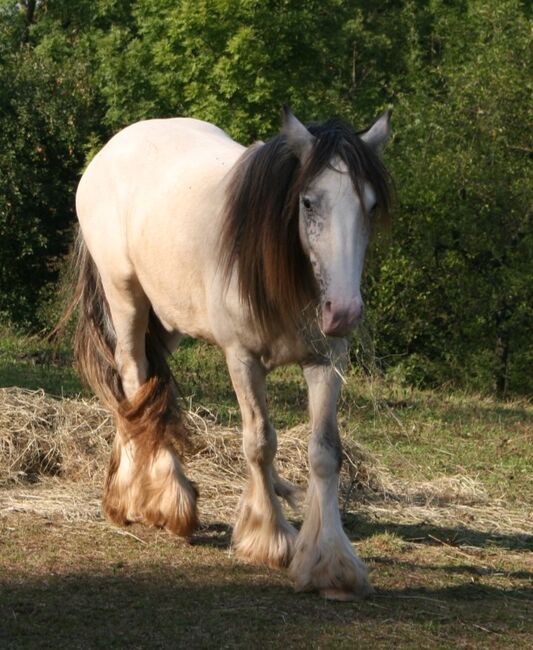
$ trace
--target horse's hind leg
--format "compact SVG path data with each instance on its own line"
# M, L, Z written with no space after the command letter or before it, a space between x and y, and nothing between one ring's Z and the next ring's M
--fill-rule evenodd
M309 445L310 478L307 499L307 512L296 542L295 553L290 568L298 590L316 590L329 599L346 600L367 594L371 591L368 581L366 567L355 553L351 544L343 529L339 512L337 491L342 454L336 416L336 404L340 388L340 377L334 362L325 359L304 367L304 374L308 384L312 429ZM342 362L342 350L338 349L341 357L337 362Z
M175 442L183 433L183 425L179 416L171 377L166 364L164 347L154 340L154 333L149 331L150 304L136 279L121 283L120 290L111 281L103 284L116 336L115 361L121 380L125 398L118 408L117 419L118 426L107 476L103 502L105 512L110 519L121 524L137 521L165 528L178 535L188 536L197 525L196 504L197 491L184 474L176 451Z
M243 349L226 351L227 363L241 410L243 422L243 444L249 470L249 478L240 502L238 515L233 534L233 545L238 556L249 561L260 563L275 567L288 565L292 557L294 540L297 532L284 518L276 494L276 487L290 489L278 478L274 479L273 462L277 447L276 433L269 421L266 408L265 381L265 373L259 362Z

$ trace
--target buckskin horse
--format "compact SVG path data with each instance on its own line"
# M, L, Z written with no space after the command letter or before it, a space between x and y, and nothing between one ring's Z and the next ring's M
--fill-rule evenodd
M75 201L80 227L75 249L76 276L67 315L78 309L74 348L80 372L115 415L117 426L102 504L107 516L116 523L142 522L164 528L180 536L190 536L197 525L197 491L184 472L180 445L187 436L167 358L184 335L202 338L222 347L242 415L243 445L249 471L231 541L238 557L271 566L287 566L298 590L316 590L329 599L345 600L371 591L366 569L342 528L337 496L341 451L336 412L342 372L347 359L348 336L362 316L363 305L360 288L365 252L373 222L389 211L390 180L379 153L390 132L390 113L383 114L367 130L357 133L337 118L305 126L286 108L280 135L245 148L212 124L185 118L142 121L121 131L91 160L80 182ZM278 496L291 501L295 487L278 475L274 463L278 440L267 414L265 380L269 370L287 363L301 364L308 388L311 429L309 444L310 474L303 525L299 532L285 520Z

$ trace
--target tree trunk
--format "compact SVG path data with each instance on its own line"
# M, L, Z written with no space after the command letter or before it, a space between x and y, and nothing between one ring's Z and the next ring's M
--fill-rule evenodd
M495 372L494 370L495 388L496 394L498 398L504 398L507 391L508 366L509 354L509 339L507 331L500 331L497 336L495 350Z
M22 44L28 43L29 39L29 35L30 27L34 20L34 16L37 2L37 0L24 0L21 4L25 9L25 18L24 22L25 24L21 39Z

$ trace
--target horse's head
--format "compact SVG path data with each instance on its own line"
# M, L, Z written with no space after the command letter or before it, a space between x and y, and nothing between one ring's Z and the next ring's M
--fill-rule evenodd
M379 210L387 210L389 202L387 175L379 159L379 152L390 135L390 113L383 113L367 131L356 134L341 122L333 121L307 128L289 111L285 110L283 131L287 138L287 143L300 160L302 167L300 182L299 232L302 246L312 265L315 278L320 289L321 325L324 333L333 336L346 336L356 325L364 312L360 286L365 254L373 215Z

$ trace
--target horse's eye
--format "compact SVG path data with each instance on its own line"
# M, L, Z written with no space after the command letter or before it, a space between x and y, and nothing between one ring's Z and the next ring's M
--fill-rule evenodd
M311 200L307 197L303 197L302 202L305 208L305 209L310 210L312 206Z

